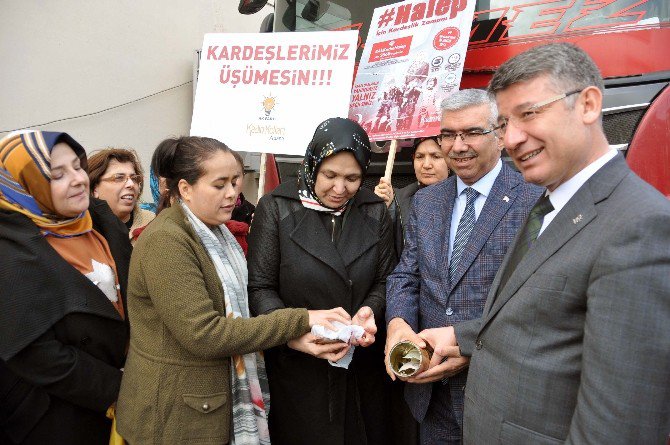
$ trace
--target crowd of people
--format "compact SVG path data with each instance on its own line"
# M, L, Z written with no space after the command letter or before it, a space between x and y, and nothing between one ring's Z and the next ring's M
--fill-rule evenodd
M599 71L587 54L572 44L550 44L534 48L507 61L495 73L487 90L463 89L443 100L440 135L415 141L413 160L417 182L397 191L383 178L373 191L362 186L371 158L369 137L361 126L346 118L329 118L316 127L295 181L286 181L253 205L242 196L244 164L240 155L219 140L191 136L165 139L154 151L148 176L153 202L139 203L146 177L134 151L112 147L90 154L67 133L36 131L13 133L0 140L0 444L108 444L111 436L132 445L155 443L327 445L438 444L600 444L665 443L670 436L670 202L629 170L622 156L609 147L601 126L603 86ZM391 368L390 351L403 340L429 352L429 367L407 378ZM348 340L335 340L323 333L346 333ZM517 169L501 160L505 148Z

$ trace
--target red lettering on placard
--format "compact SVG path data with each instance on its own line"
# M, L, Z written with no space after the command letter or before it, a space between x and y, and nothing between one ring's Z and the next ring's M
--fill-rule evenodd
M404 56L408 54L410 50L412 40L412 36L408 36L401 38L380 42L373 44L370 57L369 62L375 62L377 61L391 59Z

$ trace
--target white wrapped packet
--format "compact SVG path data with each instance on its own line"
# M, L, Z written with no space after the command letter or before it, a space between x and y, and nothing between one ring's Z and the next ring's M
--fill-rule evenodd
M331 342L335 342L340 341L349 344L352 338L357 340L363 337L365 331L364 331L363 327L356 325L346 325L336 321L332 323L337 329L335 331L320 325L313 325L311 332L315 337ZM331 365L347 369L353 357L355 347L352 346L344 357L337 362L328 361Z

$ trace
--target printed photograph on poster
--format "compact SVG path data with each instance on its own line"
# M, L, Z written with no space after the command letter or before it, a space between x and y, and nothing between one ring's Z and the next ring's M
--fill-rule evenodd
M317 125L329 117L347 117L354 66L358 33L354 30L304 33L226 33L205 35L200 60L190 134L215 138L227 144L234 150L280 154L303 155Z
M443 99L459 88L475 7L475 0L410 0L375 9L363 53L360 61L351 95L349 117L360 123L374 141L429 136L439 133L440 105Z

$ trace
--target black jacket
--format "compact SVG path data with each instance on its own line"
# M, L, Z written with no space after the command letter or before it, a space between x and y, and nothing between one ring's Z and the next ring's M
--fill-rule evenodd
M394 227L395 244L397 257L400 258L405 244L405 227L410 215L412 200L415 194L421 187L418 182L414 182L400 189L394 190L394 199L390 209Z
M327 361L281 346L265 352L271 395L270 427L272 443L276 445L327 444L387 444L386 428L388 404L383 352L384 338L385 283L396 262L390 218L383 201L367 189L360 189L345 213L341 234L337 243L331 242L331 234L316 211L304 208L298 199L297 185L292 182L282 184L270 194L263 197L257 207L249 238L249 299L253 314L261 314L285 307L301 307L311 309L328 309L341 306L353 316L361 306L371 306L379 329L375 344L367 348L356 348L349 370L333 367Z
M2 331L0 348L0 444L104 444L108 443L111 424L105 416L105 411L117 399L129 334L127 321L123 320L107 297L86 277L68 263L49 245L33 222L19 213L0 212L0 288L2 295L0 306L0 324ZM91 199L90 210L95 229L107 240L116 264L124 306L131 249L126 229L103 201Z

